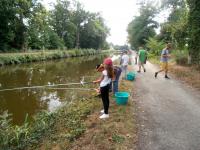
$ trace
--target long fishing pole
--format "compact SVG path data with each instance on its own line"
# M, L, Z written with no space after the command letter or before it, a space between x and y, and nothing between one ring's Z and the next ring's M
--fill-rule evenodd
M97 90L94 88L86 88L88 89L84 88L49 88L47 89L54 90L77 90L90 91Z
M89 84L94 82L85 82L85 77L83 76L81 81L78 83L73 83L59 84L47 85L39 86L35 86L21 87L13 88L1 89L0 92L7 91L21 90L28 89L44 88L59 86L75 85L80 85L84 86L84 84ZM69 90L73 88L62 88L65 89L69 89Z
M38 86L33 86L29 87L31 86L25 87L19 87L15 88L1 89L0 92L7 91L21 90L28 89L44 88L51 87L60 86L75 85L82 85L91 83L93 82L86 82L82 81L79 83L73 83L59 84L48 85Z

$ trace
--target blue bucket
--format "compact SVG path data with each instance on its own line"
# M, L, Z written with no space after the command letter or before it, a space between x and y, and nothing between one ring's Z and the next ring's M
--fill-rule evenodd
M132 81L135 79L136 73L134 72L129 72L127 75L127 80Z
M116 103L119 105L126 105L128 101L129 93L127 92L116 92L115 95L116 99Z

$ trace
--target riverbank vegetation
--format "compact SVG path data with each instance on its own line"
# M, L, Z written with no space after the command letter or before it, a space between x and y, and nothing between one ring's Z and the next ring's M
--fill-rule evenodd
M108 49L108 43L106 42L106 38L109 34L109 30L105 23L105 22L100 13L96 13L88 12L80 2L75 0L59 0L55 3L51 4L51 6L48 10L39 0L0 0L0 18L1 22L0 29L0 52L26 52L27 50L62 49L80 49L78 48L87 49Z
M140 46L144 46L148 49L151 54L150 56L159 56L161 51L165 46L166 43L171 42L173 45L173 56L177 64L182 65L200 65L200 40L198 35L200 34L200 21L199 10L200 2L197 0L162 0L160 5L151 1L145 1L140 4L140 15L136 16L130 23L127 30L129 37L128 35L129 42L131 46L136 48L136 49ZM160 26L155 18L160 17L164 20L162 13L167 12L165 11L169 12L169 16L165 20ZM155 32L157 27L160 27L160 33Z
M82 100L71 102L65 105L60 109L54 112L49 112L45 111L41 112L35 116L34 120L30 124L26 119L24 123L20 126L16 125L12 125L9 115L5 112L1 117L0 122L0 148L3 149L27 149L28 146L30 150L31 149L35 149L35 145L40 145L40 143L46 136L51 137L56 133L57 138L61 140L65 139L69 142L74 140L78 137L85 131L85 127L83 123L86 116L91 113L92 108L95 106L94 99L87 99L83 98ZM62 133L61 131L58 135L57 131L62 128ZM54 139L52 139L52 143L55 143Z
M104 54L112 52L113 51L106 50L102 50L86 49L75 49L73 50L54 50L48 51L50 50L42 51L34 51L23 53L8 53L0 54L0 66L12 64L16 64L32 62L48 60L58 59L63 58L74 57L87 56L91 55Z

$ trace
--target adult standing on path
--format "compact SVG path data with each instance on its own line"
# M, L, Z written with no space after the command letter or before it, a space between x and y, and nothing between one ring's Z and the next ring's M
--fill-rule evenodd
M155 78L157 78L157 75L161 72L165 71L165 77L166 79L170 79L168 76L168 63L170 55L169 56L169 51L170 51L172 47L171 43L168 43L166 47L166 48L163 49L161 55L161 70L160 70L156 72L155 73Z
M135 55L135 65L137 65L138 52L136 50Z
M146 50L143 49L143 47L139 47L139 54L138 52L139 60L139 70L138 71L140 74L141 70L141 66L143 69L145 73L146 71L146 70L144 66L144 65L146 62L147 57L147 53Z
M124 51L123 54L121 61L122 61L122 71L124 74L124 79L126 79L127 71L127 69L129 61L129 56L127 55L127 51Z

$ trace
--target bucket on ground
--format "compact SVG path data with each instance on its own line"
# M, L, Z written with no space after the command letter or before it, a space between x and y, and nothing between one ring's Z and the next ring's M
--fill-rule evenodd
M127 92L117 92L115 93L116 103L119 105L126 105L128 101L129 93Z
M135 79L136 73L134 72L129 72L127 75L127 80L132 81Z

